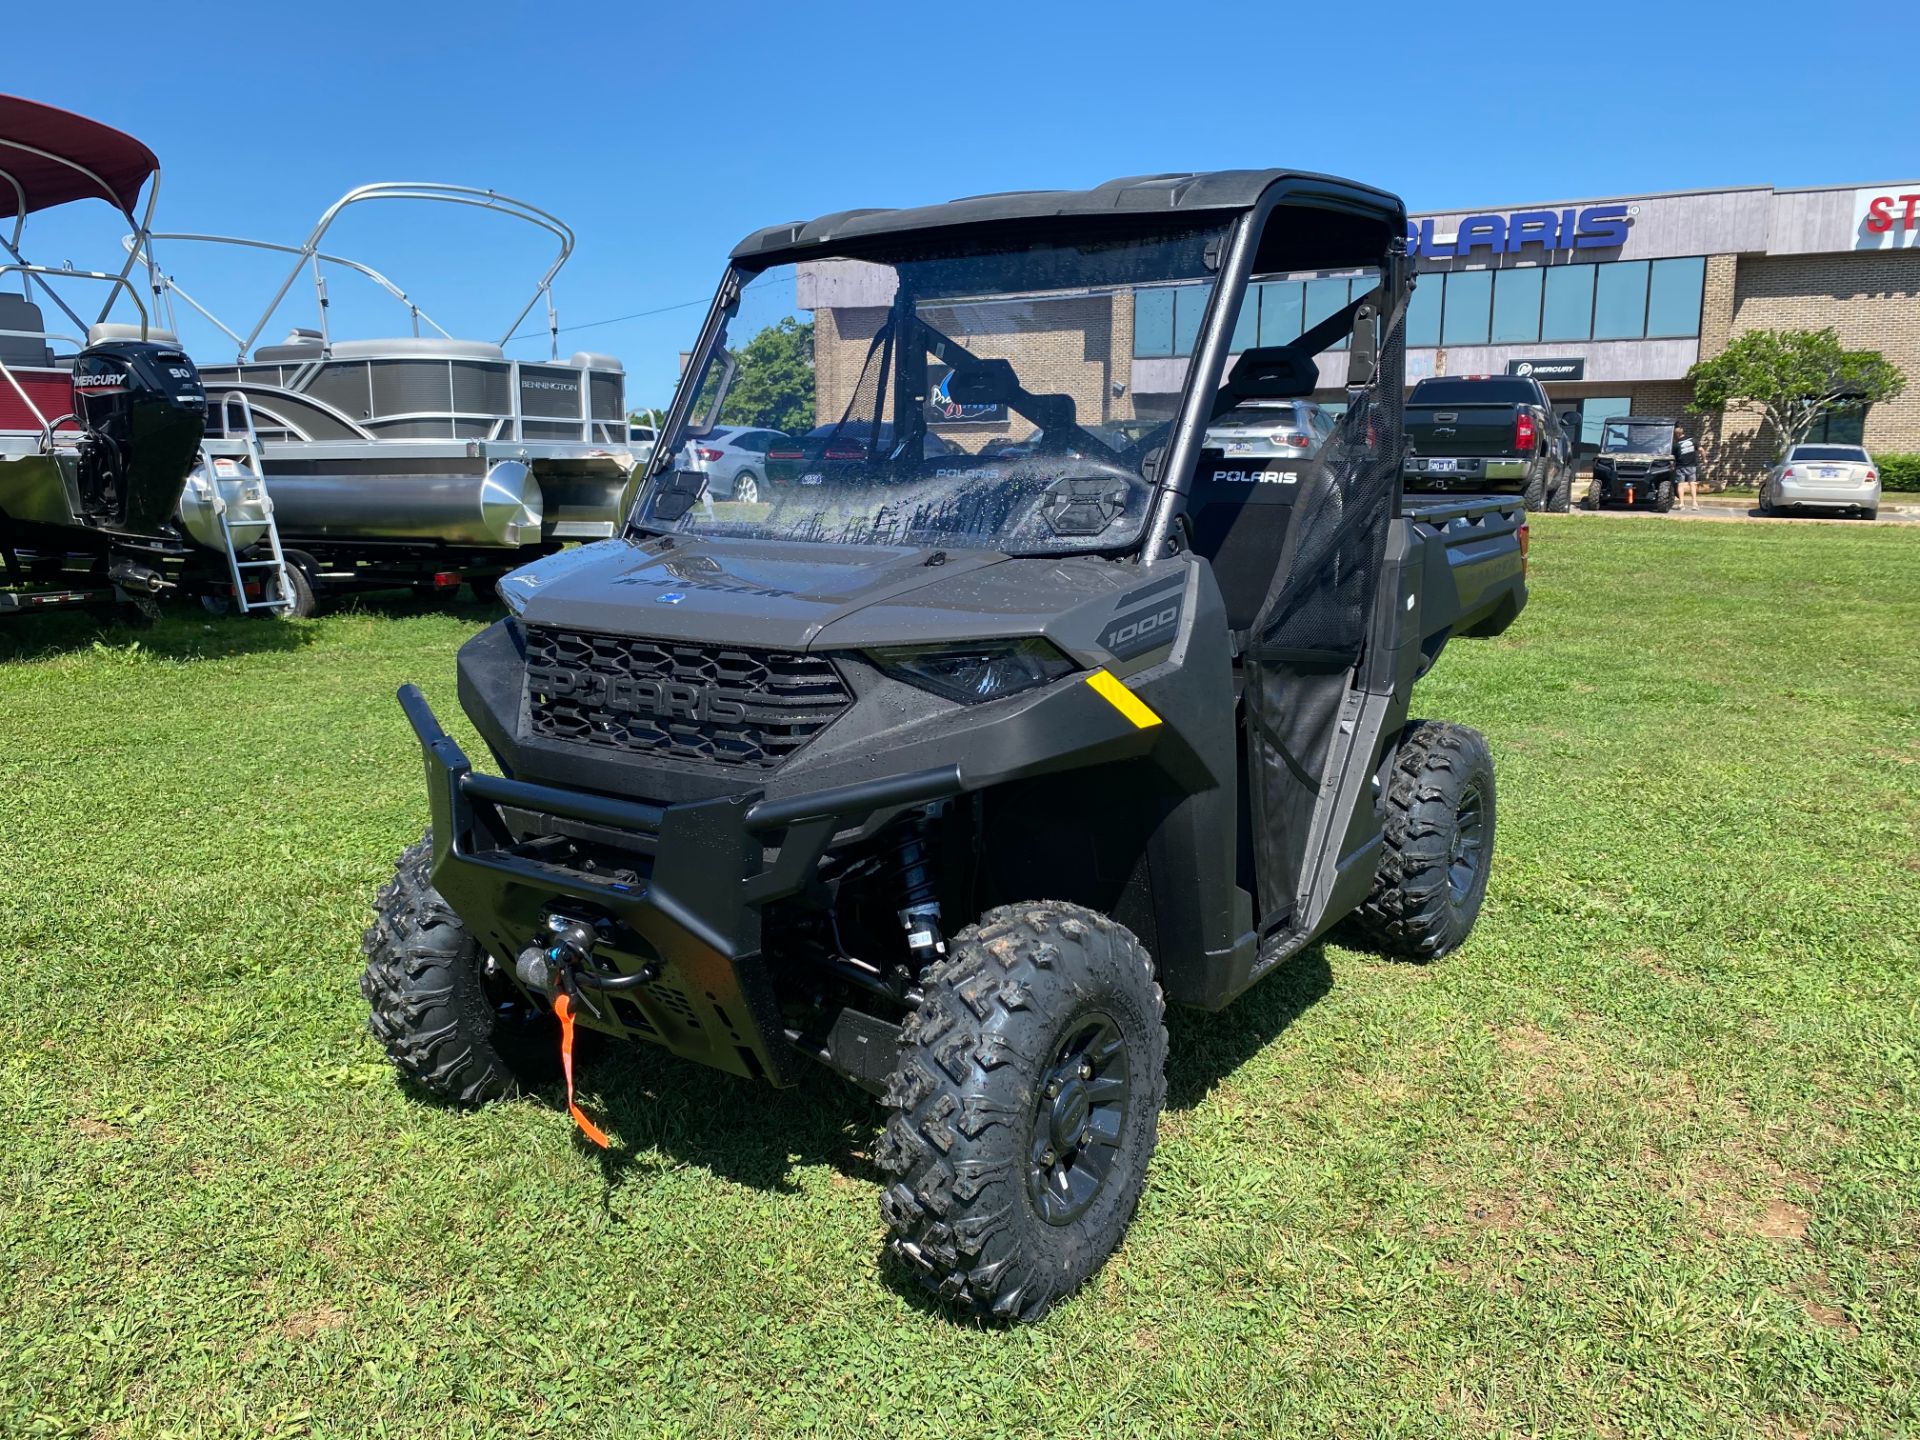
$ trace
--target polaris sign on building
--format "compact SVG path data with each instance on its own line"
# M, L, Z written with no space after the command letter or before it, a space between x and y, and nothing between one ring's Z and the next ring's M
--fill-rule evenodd
M1624 245L1636 207L1629 204L1606 204L1576 208L1523 210L1514 212L1470 215L1458 221L1452 234L1436 234L1436 225L1443 223L1431 217L1411 222L1408 227L1409 250L1412 255L1435 258L1467 257L1482 249L1489 255L1524 254L1531 246L1545 252L1616 248Z

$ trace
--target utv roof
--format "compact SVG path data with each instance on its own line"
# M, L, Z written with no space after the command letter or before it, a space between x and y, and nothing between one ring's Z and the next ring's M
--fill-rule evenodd
M771 264L780 259L798 260L896 235L971 226L1068 219L1106 220L1174 215L1223 215L1250 210L1272 190L1285 200L1376 222L1388 237L1405 233L1405 205L1396 195L1357 182L1310 172L1269 169L1165 174L1119 178L1085 190L1013 191L958 199L942 204L899 209L854 209L767 227L748 235L732 252L733 259Z
M1681 423L1677 418L1665 416L1636 415L1619 415L1607 417L1602 424L1636 424L1673 426Z

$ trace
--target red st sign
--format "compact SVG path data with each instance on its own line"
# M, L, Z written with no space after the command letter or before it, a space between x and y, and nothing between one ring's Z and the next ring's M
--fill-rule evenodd
M1898 195L1882 195L1871 198L1868 203L1865 227L1871 233L1882 234L1895 229L1912 230L1920 227L1920 192Z

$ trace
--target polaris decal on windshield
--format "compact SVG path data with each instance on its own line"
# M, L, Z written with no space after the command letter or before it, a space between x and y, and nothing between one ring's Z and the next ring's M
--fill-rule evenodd
M1178 630L1185 599L1185 577L1182 573L1136 590L1119 600L1120 613L1101 631L1100 644L1117 659L1124 660L1171 644Z

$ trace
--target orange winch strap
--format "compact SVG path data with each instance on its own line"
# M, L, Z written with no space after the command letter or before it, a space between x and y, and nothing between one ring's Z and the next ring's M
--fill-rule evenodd
M603 1149L610 1148L609 1137L593 1123L575 1101L573 1056L574 1044L574 1022L571 998L563 992L555 998L554 1008L560 1022L561 1032L560 1053L566 1088L568 1111L582 1133L594 1144Z

